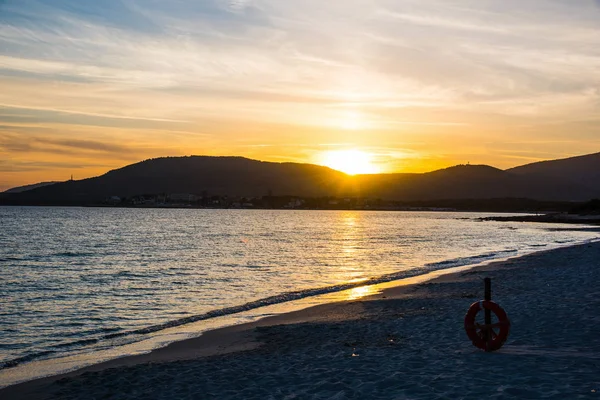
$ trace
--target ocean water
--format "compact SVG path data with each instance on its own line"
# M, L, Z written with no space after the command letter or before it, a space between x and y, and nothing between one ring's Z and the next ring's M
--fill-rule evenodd
M468 213L339 211L155 209L0 207L0 373L26 365L32 361L84 354L142 340L148 335L175 326L213 319L220 316L324 293L333 292L363 284L388 281L453 267L467 265L595 240L599 237L596 232L558 225L478 221L489 214Z

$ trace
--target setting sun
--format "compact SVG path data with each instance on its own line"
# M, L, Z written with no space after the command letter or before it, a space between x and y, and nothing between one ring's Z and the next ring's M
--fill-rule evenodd
M346 150L328 151L323 154L321 164L331 168L345 173L350 175L361 174L372 174L380 172L379 168L372 163L372 154L371 154L358 150L351 149L353 150Z

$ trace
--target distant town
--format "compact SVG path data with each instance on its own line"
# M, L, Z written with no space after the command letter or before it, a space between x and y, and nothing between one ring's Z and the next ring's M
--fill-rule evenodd
M272 194L259 197L248 197L184 193L176 193L148 194L125 197L114 196L108 197L100 204L88 204L93 206L116 207L145 208L203 208L226 209L287 209L310 210L387 210L410 211L462 211L535 212L568 212L581 203L542 201L513 198L485 199L460 199L417 201L397 201L378 198L356 197L336 197L332 196L314 197L304 197L287 195L277 196Z
M142 195L127 197L112 196L105 199L103 205L110 206L135 207L207 208L248 209L348 209L367 210L371 209L382 210L387 209L391 210L407 208L402 202L368 198L346 197L340 198L328 196L324 197L275 196L271 195L250 198L233 196L201 195L186 193L172 193L174 194ZM450 211L451 209L442 207L438 208L432 207L441 211ZM422 207L407 207L421 210Z

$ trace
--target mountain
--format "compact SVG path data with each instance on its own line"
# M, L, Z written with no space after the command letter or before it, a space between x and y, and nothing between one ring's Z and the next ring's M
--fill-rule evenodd
M58 183L57 181L51 181L47 182L42 182L34 184L26 185L13 188L7 190L1 193L9 194L12 193L19 193L38 188L38 187L42 187Z
M460 165L422 174L394 174L390 176L372 176L363 183L362 187L369 186L369 192L377 193L381 198L409 201L423 201L449 199L480 199L503 198L527 198L537 200L560 201L583 201L588 200L596 193L593 189L568 181L543 177L533 179L485 165Z
M592 162L597 155L582 157L588 162L560 160L555 161L564 168L555 168L553 162L533 164L505 171L485 165L460 165L427 173L386 174L350 176L330 168L309 164L263 162L240 157L217 157L199 156L158 158L144 161L111 171L101 176L77 181L67 181L4 196L0 201L4 204L73 205L98 204L111 196L128 197L147 194L162 194L187 193L201 195L260 197L270 194L278 196L323 197L323 196L380 198L386 200L409 201L428 201L435 200L515 198L551 201L584 201L600 196L600 180L592 181L600 169Z
M508 172L532 179L554 179L564 181L569 181L575 184L581 185L590 189L598 191L600 183L600 153L586 155L556 160L537 162L517 167L507 170Z
M344 195L350 192L347 179L347 175L329 168L308 164L262 162L239 157L223 157L191 156L189 157L167 157L148 160L117 169L98 177L75 181L68 181L11 195L4 202L23 204L70 205L98 203L111 196L127 197L146 194L175 193L184 193L255 197L264 196L270 193L277 195L294 194L310 197L333 195Z

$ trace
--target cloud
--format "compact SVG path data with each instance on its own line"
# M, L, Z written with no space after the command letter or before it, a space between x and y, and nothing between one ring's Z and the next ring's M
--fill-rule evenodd
M73 162L77 162L88 167L102 165L110 165L116 161L138 161L145 158L160 156L165 152L169 155L177 155L181 153L176 148L168 144L162 145L129 139L125 142L116 137L105 135L96 139L80 138L67 132L50 130L50 131L39 130L34 135L29 132L26 136L21 133L29 127L0 126L0 156L14 161L19 160L21 164L29 165L27 160L45 160L50 159L54 161L68 157Z
M13 42L19 48L5 53L0 63L8 73L28 73L60 78L107 83L117 87L197 89L217 96L244 92L261 96L297 96L310 87L314 98L327 98L330 92L376 92L390 102L409 90L415 97L441 88L468 103L477 95L508 97L544 90L563 93L571 87L582 87L591 75L600 55L591 47L596 44L598 29L590 24L566 20L560 14L574 9L582 20L589 21L580 10L559 3L544 7L520 6L537 10L537 14L508 13L498 2L487 2L487 10L475 2L452 3L435 1L394 3L389 1L336 3L255 1L236 2L216 1L201 2L177 1L167 7L161 2L111 1L99 7L80 7L76 1L34 2L27 10L12 3L12 8L39 21L39 26L32 26L10 17L0 32L7 45ZM576 47L560 43L573 36L578 39ZM157 29L147 29L138 21L146 21ZM555 83L559 77L564 84L559 88ZM448 104L455 99L439 98Z
M120 154L130 154L137 150L130 146L93 140L54 137L32 136L25 136L18 134L10 133L11 127L7 133L0 128L0 151L7 151L13 153L38 152L60 154L81 154L81 151L110 153L113 156Z
M78 170L83 168L96 167L105 167L105 165L99 164L83 164L80 162L56 162L34 161L28 161L0 160L0 172L12 173L17 172L23 172L42 171L50 169L54 170L57 169Z
M111 143L106 143L90 140L62 139L47 139L37 138L36 142L40 144L45 145L60 147L78 150L88 150L102 152L108 152L113 154L118 153L131 153L132 149L129 147Z
M366 146L374 141L394 143L399 135L413 142L421 139L434 148L438 143L483 143L502 131L507 141L522 135L541 135L550 124L587 143L597 130L595 116L600 103L598 77L600 73L600 9L597 1L520 0L353 0L324 2L320 0L170 0L108 0L92 3L75 0L5 0L0 3L0 125L11 126L19 140L11 141L12 151L24 153L27 145L39 152L44 145L49 151L123 155L126 151L115 145L118 131L129 142L151 149L173 143L171 148L185 154L187 149L226 152L232 144L285 142L308 145L319 143L356 142ZM346 117L359 114L365 129L348 133L343 128ZM38 129L53 128L43 133Z
M49 109L33 107L13 107L9 105L0 104L0 121L16 123L29 123L34 122L73 125L109 127L120 127L143 128L154 129L162 127L166 127L185 126L186 121L162 119L158 118L139 118L131 116L107 115L55 109Z

